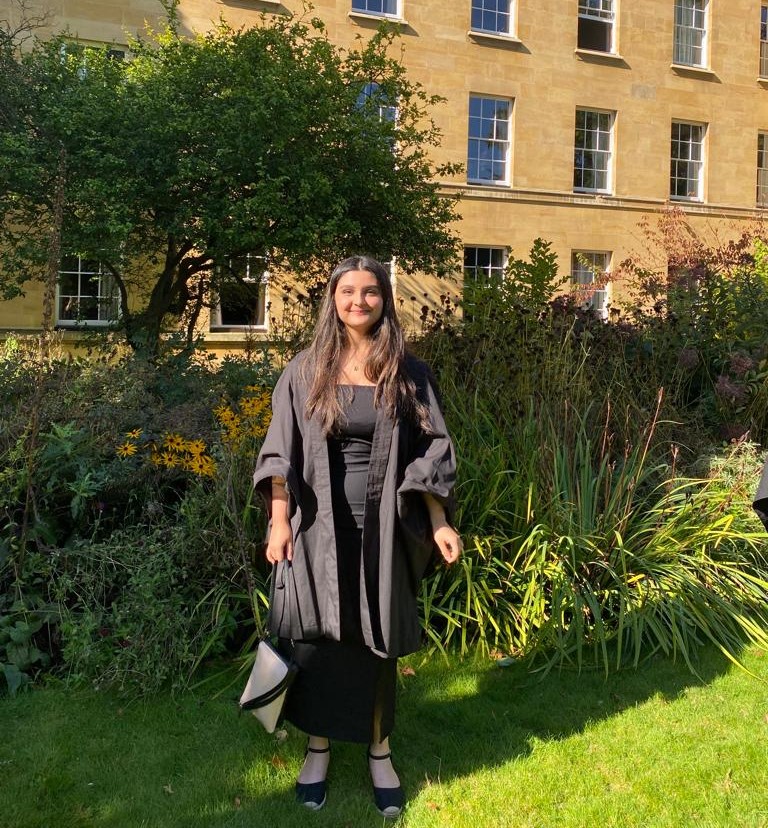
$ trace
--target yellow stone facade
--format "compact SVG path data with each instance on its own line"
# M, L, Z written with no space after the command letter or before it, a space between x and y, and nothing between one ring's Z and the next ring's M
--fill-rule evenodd
M758 135L768 129L768 78L760 77L761 17L768 23L762 0L544 0L509 0L511 28L501 37L472 31L472 6L483 6L483 0L315 0L311 15L325 20L331 40L343 47L374 32L382 16L370 10L391 2L403 35L396 45L412 78L447 100L433 112L444 138L434 160L467 164L470 95L510 101L508 180L503 185L468 183L466 173L444 182L446 191L461 194L459 236L467 247L505 247L523 258L537 236L551 241L563 271L570 271L574 251L599 251L607 254L609 268L644 246L637 222L658 212L669 201L672 121L695 125L702 140L701 189L697 198L680 201L693 226L703 234L727 239L763 216L757 205ZM126 43L126 34L160 22L162 7L154 1L50 0L50 30L68 27L72 35L88 42ZM574 149L576 113L580 108L611 114L609 185L606 192L574 192ZM259 16L300 10L301 2L262 0L180 0L179 17L184 30L204 30L221 17L236 26L258 25ZM406 320L416 325L425 291L431 307L441 293L461 293L461 274L451 284L395 273L396 288ZM26 298L0 304L0 330L38 327L41 299L33 288ZM675 42L682 37L676 23L691 5L704 12L694 24L701 29L700 50L693 61L675 61ZM610 13L611 48L605 52L579 47L580 27L591 10L593 25L601 10ZM239 334L207 334L213 349L237 348ZM273 315L279 307L279 296L270 295Z

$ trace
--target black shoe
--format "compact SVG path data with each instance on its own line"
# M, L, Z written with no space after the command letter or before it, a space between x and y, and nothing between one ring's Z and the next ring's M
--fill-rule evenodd
M405 798L403 788L399 785L394 788L379 788L374 785L373 788L375 805L379 813L384 817L390 819L398 818L403 808L405 802ZM369 749L367 758L375 760L385 760L391 758L391 753L387 753L382 755L372 755Z
M324 779L320 781L312 783L306 783L296 782L295 787L297 803L298 802L310 810L317 811L323 807L327 799L326 780ZM307 746L305 753L305 758L308 752L321 754L330 752L330 745L323 749L318 749Z

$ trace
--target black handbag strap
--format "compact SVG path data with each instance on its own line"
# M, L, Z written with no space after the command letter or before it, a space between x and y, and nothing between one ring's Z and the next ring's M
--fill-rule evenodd
M297 670L295 665L292 663L288 665L288 671L281 681L274 687L265 693L250 700L240 705L241 710L245 711L265 706L273 701L281 695L290 685L295 677Z
M286 568L292 569L292 562L286 559L283 564L282 576L283 578L283 586L279 588L287 590L285 597L283 598L281 616L275 628L275 637L279 637L280 630L282 626L285 615L288 602L291 598L291 592L287 583ZM274 585L273 593L278 588L276 583L277 563L274 563L270 575ZM267 625L261 637L262 640L269 640L273 637ZM292 652L294 647L294 641L292 637L290 639Z

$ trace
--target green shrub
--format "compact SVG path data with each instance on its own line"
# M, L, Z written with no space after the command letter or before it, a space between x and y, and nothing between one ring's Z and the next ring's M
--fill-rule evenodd
M728 461L701 466L700 457L713 446L701 425L706 421L700 392L696 406L670 346L662 348L642 325L605 323L557 298L534 313L529 303L516 303L515 294L540 296L539 285L555 283L556 271L544 278L539 270L547 264L539 249L536 269L515 268L518 280L529 274L536 283L529 292L491 283L470 296L470 315L460 326L444 319L417 344L437 373L459 461L457 494L460 505L459 524L467 540L468 551L455 569L441 569L421 588L424 623L434 647L480 648L529 656L549 664L600 664L606 669L637 661L658 651L682 657L692 666L697 643L711 639L735 659L746 639L768 646L768 564L762 551L766 537L749 511L750 488L756 485L757 460L743 461L748 448L739 443Z
M264 428L261 417L270 392L248 392L247 387L271 384L274 375L266 360L227 359L218 367L206 359L172 357L169 363L153 365L136 360L41 360L29 349L0 361L0 373L13 379L13 389L0 388L0 406L5 414L0 431L0 659L8 688L14 691L43 669L64 670L77 678L135 688L184 683L193 664L227 644L237 646L233 618L258 628L266 599L255 548L264 530L260 507L250 503L250 478ZM169 445L205 445L207 465L181 464ZM215 412L228 411L231 417L226 423Z
M26 685L37 675L51 665L50 647L46 647L46 638L51 628L58 620L58 607L52 604L46 604L39 595L34 593L23 598L14 598L12 593L0 594L0 673L4 680L5 687L10 695L15 695L18 690Z
M467 651L472 647L530 657L547 663L598 664L607 669L638 662L658 651L684 658L692 666L697 645L711 640L735 659L746 640L768 647L768 560L764 553L767 538L746 510L749 487L755 484L757 465L754 454L738 489L728 477L743 462L737 458L711 470L708 479L677 478L671 465L660 462L653 421L646 424L645 438L631 445L616 437L604 419L601 431L593 432L591 422L601 418L533 406L526 417L517 417L497 398L491 405L446 394L447 404L459 451L459 523L467 537L468 549L456 569L442 569L422 588L424 622L434 645Z
M248 605L241 600L232 586L237 573L232 571L229 560L211 557L209 545L195 542L183 526L166 526L114 532L108 541L78 544L69 549L59 564L55 594L62 612L61 635L64 661L68 675L76 681L88 681L97 686L109 685L133 692L153 692L164 686L183 687L203 658L221 654L247 615Z

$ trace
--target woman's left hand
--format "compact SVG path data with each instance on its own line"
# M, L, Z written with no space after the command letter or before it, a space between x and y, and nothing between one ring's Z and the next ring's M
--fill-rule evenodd
M452 564L457 561L462 551L463 547L461 539L457 532L449 524L445 524L435 529L433 533L434 541L438 547L443 558L448 565Z

